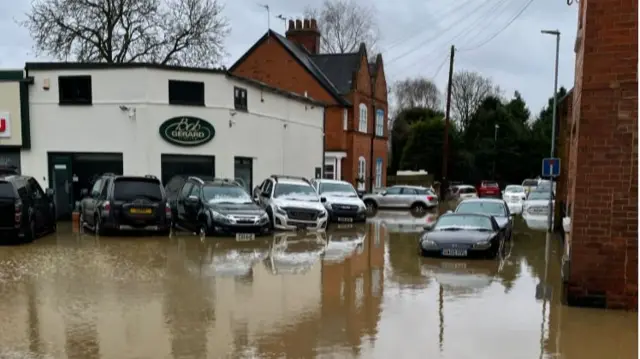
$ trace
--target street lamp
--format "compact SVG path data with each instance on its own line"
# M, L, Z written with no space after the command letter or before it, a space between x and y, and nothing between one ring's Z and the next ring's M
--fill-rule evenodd
M552 130L551 141L550 158L554 157L555 150L557 114L557 98L558 76L560 33L558 30L541 30L542 34L552 35L556 37L555 71L554 76L554 94L553 98L552 121ZM553 202L553 189L554 181L551 177L549 193L550 191L549 202L548 225L548 232L553 232L553 217L554 213Z
M496 154L497 140L498 130L500 126L497 124L495 124L494 129L494 137L493 156L493 162L492 177L495 181L496 180L495 176L496 166L496 162L497 152Z

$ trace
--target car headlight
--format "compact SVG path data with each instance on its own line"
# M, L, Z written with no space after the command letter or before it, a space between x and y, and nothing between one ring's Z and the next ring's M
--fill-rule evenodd
M286 215L286 211L285 211L280 207L278 205L274 205L274 208L275 212L280 213L278 214Z
M228 223L230 221L229 217L218 212L212 210L211 212L212 218L215 221Z
M366 211L366 207L364 203L360 203L358 206L358 212L362 212Z
M437 247L437 243L434 242L434 241L427 239L421 239L421 241L420 243L423 248L433 248Z
M318 218L319 217L320 218L324 218L327 214L328 213L324 210L322 210L319 214Z
M265 211L260 217L260 221L263 222L268 220L269 218L267 213Z

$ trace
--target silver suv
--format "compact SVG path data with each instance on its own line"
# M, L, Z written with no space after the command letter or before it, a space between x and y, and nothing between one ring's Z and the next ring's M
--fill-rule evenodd
M380 193L374 194L367 194L362 198L369 211L383 208L396 209L410 209L417 212L422 212L429 208L437 207L439 202L437 196L432 189L418 186L398 185L388 188Z
M254 198L266 211L269 217L271 225L276 229L291 230L301 229L322 230L326 229L328 221L328 214L323 204L311 184L306 178L300 177L277 175L273 175L264 180L262 184L254 189Z

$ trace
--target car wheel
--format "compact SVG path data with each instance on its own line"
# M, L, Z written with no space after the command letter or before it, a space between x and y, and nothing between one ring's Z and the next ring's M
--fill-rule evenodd
M427 209L426 205L425 205L422 203L416 203L411 206L411 211L417 213L422 213L426 211Z
M372 200L365 200L364 202L367 209L367 212L371 213L377 210L377 204Z

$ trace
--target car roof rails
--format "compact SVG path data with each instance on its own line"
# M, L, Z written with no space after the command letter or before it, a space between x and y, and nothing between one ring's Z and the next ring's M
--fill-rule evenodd
M156 179L157 181L158 177L155 177L157 176L150 174L148 174L143 176L146 178L152 179Z
M190 176L186 179L191 180L193 180L199 182L201 184L205 183L204 182L202 179L196 176Z
M280 179L295 179L304 181L310 184L310 182L307 178L299 176L283 175L279 175L273 174L272 173L271 178L273 178L277 181Z
M116 176L116 174L111 172L106 172L108 173L103 173L102 176Z
M241 187L243 187L241 183L240 183L236 180L228 178L218 178L216 177L209 181L215 184L216 183L220 183L233 185Z

